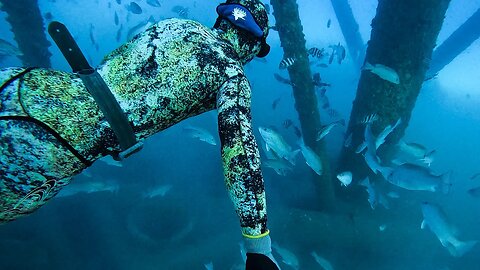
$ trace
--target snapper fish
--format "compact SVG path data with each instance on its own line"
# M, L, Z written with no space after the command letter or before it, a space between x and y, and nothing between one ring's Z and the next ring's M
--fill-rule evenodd
M217 145L216 141L213 135L205 129L200 128L198 127L188 126L183 128L183 130L186 134L192 138L195 138L212 145Z
M418 165L410 164L404 164L394 168L389 175L385 177L387 181L399 187L409 190L423 191L427 191L434 192L441 191L446 194L449 192L451 185L450 173L446 173L441 175L436 175L432 173L429 169Z
M439 205L433 204L434 203L422 202L421 207L423 216L423 220L421 224L421 228L424 229L427 227L433 232L444 247L447 248L450 254L455 257L460 257L470 250L475 246L478 241L462 241L458 240L456 231L453 226L449 223L445 214L442 210Z
M304 157L308 166L317 174L320 176L323 174L323 167L321 158L309 147L301 143L300 145L302 154Z
M279 65L279 69L285 69L295 64L296 60L295 58L289 57L290 58L285 58L282 60L281 61Z
M281 135L272 129L264 127L259 127L259 131L262 137L266 144L267 151L272 150L279 157L287 160L293 165L295 165L295 158L300 150L293 151L291 146L287 143Z
M365 67L364 65L363 70L367 70L376 75L384 80L388 81L395 84L400 84L400 79L398 73L393 69L387 66L380 64L375 64L373 65L368 62L366 62Z
M293 254L290 250L280 247L277 243L273 243L272 246L279 255L284 263L290 266L294 269L298 270L299 268L299 261L295 254Z
M127 5L126 8L128 11L134 14L142 14L143 10L142 9L138 4L134 2L129 2L131 3Z

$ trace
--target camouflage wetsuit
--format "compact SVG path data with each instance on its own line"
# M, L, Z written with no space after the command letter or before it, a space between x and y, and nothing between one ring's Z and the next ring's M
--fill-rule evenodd
M218 112L218 121L224 170L227 187L239 216L243 234L258 235L267 232L264 187L258 150L251 127L250 99L251 89L241 66L254 57L240 53L241 45L228 39L228 33L212 30L194 21L171 19L159 23L110 54L98 69L126 114L135 132L137 139L141 140L187 118L216 108ZM34 211L52 197L64 186L68 184L72 176L79 173L98 158L120 150L116 137L96 104L76 74L43 69L5 69L0 72L0 222L5 222Z

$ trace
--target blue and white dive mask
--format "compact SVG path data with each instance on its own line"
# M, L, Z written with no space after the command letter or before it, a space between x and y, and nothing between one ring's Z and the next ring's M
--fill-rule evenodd
M248 32L257 38L261 40L261 49L257 56L258 57L264 57L268 54L270 50L270 46L266 42L266 37L264 34L262 29L250 11L244 6L240 4L220 4L216 10L219 16L213 28L218 28L222 19L226 19L231 22L235 26Z

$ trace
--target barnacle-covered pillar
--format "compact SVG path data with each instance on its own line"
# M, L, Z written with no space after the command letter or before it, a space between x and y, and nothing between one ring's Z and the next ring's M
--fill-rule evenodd
M428 72L427 76L433 76L440 71L466 49L476 40L480 37L480 9L478 9L472 16L453 33L434 51L432 58L431 66Z
M401 117L402 122L388 138L380 152L388 152L389 148L385 146L395 144L403 136L430 63L431 56L449 4L450 0L379 0L376 15L372 22L372 31L366 54L366 61L372 64L381 64L394 69L399 76L400 83L396 84L381 78L369 71L363 69L353 105L348 131L352 133L352 147L345 150L343 154L342 167L352 170L356 179L362 179L368 171L362 156L354 152L355 148L363 142L364 125L358 124L364 117L374 113L380 118L372 124L372 133L376 136L388 125L393 124Z
M316 208L326 210L333 208L334 192L327 152L323 144L324 143L316 141L316 135L321 128L320 117L308 58L306 50L306 43L301 22L299 17L298 6L295 0L270 0L274 10L276 25L284 52L284 58L295 58L295 64L288 68L289 75L292 82L293 93L295 100L295 106L298 113L302 131L304 143L315 151L322 159L323 169L322 177L312 172L315 178L315 185L317 189L319 204Z
M362 66L365 55L365 45L361 37L358 24L355 19L351 8L349 4L348 0L331 0L331 3L334 10L341 29L346 42L351 59L352 59L358 68Z
M38 5L37 0L0 0L1 10L6 12L8 14L7 21L9 22L16 41L20 50L23 54L20 58L24 66L28 66L43 67L47 68L51 66L50 59L51 54L48 49L51 44L46 38L44 24Z

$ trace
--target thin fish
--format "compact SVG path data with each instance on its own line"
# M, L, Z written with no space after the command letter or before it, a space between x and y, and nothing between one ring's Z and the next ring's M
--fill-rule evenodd
M323 167L321 158L309 147L303 144L300 145L302 154L304 157L307 164L317 175L321 176L323 173Z
M316 140L319 141L325 137L326 135L330 133L330 132L335 126L340 125L345 126L345 121L346 120L342 119L331 123L327 125L322 126L321 130L317 133L317 137Z
M134 14L142 14L143 12L142 8L136 3L134 2L129 2L131 3L127 6L127 10Z
M115 10L114 17L114 21L115 25L117 25L118 27L119 22L119 18L117 13Z
M147 4L153 7L161 7L161 3L157 0L147 0Z
M275 99L272 103L272 109L275 110L278 105L279 101L280 103L281 98L279 98Z
M375 140L376 148L377 149L384 143L386 138L401 122L401 118L397 120L397 121L393 126L389 125L378 135L376 141Z

